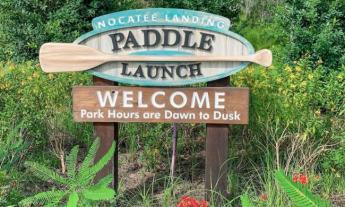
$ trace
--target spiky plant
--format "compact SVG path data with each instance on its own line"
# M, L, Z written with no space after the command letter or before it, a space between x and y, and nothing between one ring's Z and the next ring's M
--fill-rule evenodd
M307 189L300 184L292 181L286 175L285 177L285 173L279 170L275 172L275 177L278 182L280 187L281 187L291 200L293 202L294 206L301 207L329 207L330 205L329 201L324 200L308 191Z
M248 194L246 193L240 196L240 198L242 207L254 207L254 205L250 199Z
M33 162L26 162L25 165L29 169L39 178L45 181L53 181L62 188L57 190L55 189L48 191L39 193L31 197L29 197L19 202L19 206L43 205L50 207L57 206L65 201L67 207L90 206L94 203L97 202L114 199L115 195L115 191L107 186L112 182L112 175L109 175L103 178L96 184L92 182L96 175L111 159L115 150L115 143L113 142L111 147L108 151L98 162L94 164L95 155L99 146L99 139L96 139L90 148L84 160L77 171L77 159L79 150L79 146L73 147L66 160L67 170L67 176L63 176L48 168L40 164Z

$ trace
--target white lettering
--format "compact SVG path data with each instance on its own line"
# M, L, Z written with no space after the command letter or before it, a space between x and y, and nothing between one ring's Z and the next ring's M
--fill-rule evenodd
M123 91L123 107L125 108L129 108L133 107L133 104L129 102L132 102L133 100L133 91Z
M206 108L210 108L210 103L209 96L208 92L204 92L202 96L201 101L199 95L197 92L193 92L192 96L191 107L191 108L195 108L196 103L197 103L199 108L202 108L205 102Z
M143 103L143 95L142 91L139 91L138 94L138 108L146 108L149 106L147 104Z
M187 97L183 92L179 91L176 92L175 91L172 95L171 93L170 100L170 104L174 107L180 109L178 108L183 108L187 103ZM182 99L182 103L178 104L174 101L176 101L175 98L176 96L180 96Z
M102 108L106 106L107 102L109 102L110 106L111 107L115 107L118 95L118 91L114 91L111 93L110 91L106 91L104 96L102 96L102 92L101 91L97 91L97 95L99 103Z
M224 100L225 92L215 92L215 109L224 109L225 107L224 105L225 99ZM224 104L222 105L221 106L221 101Z
M165 96L165 92L163 91L158 91L154 93L153 93L151 97L151 101L152 105L156 108L164 108L165 106L165 104L158 104L156 99L158 95L159 96L160 95Z

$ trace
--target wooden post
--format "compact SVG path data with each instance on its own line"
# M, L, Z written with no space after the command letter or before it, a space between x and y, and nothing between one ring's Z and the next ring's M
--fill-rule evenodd
M206 162L205 177L206 199L209 200L214 199L212 200L216 202L220 202L220 197L216 194L223 196L228 197L227 186L227 175L228 169L227 165L228 153L228 146L229 126L226 124L206 124L206 129L207 133L206 138ZM208 87L222 87L229 86L230 81L228 77L222 79L210 82L208 82ZM212 194L217 197L211 198Z
M111 147L112 141L116 141L115 153L113 159L97 174L95 182L96 182L105 176L111 174L114 176L112 186L117 192L118 184L118 123L111 123L97 122L93 122L95 136L100 138L100 147L96 155L95 161L98 161L109 149ZM112 86L117 84L114 82L93 76L93 82L95 86Z

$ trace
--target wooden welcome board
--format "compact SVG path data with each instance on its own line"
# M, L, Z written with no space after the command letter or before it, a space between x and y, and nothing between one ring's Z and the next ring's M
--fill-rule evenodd
M162 122L185 123L202 123L235 124L248 124L248 117L249 91L248 88L212 87L202 88L153 88L131 87L105 86L73 87L73 116L75 121L80 122Z

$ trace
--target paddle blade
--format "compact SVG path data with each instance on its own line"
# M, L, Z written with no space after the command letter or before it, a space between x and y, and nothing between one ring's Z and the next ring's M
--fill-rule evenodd
M46 43L41 46L39 54L39 58L41 67L44 72L59 72L82 71L87 70L95 67L105 62L103 59L104 54L92 48L86 46L68 43Z
M272 65L272 52L270 50L266 49L262 49L262 50L257 51L255 54L253 61L254 62L265 67L268 67Z

